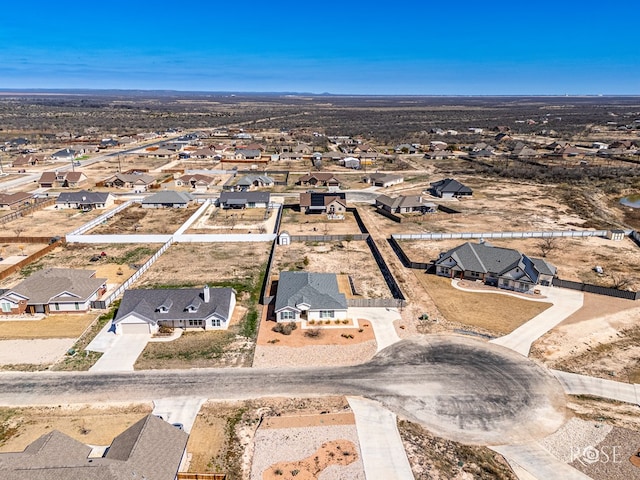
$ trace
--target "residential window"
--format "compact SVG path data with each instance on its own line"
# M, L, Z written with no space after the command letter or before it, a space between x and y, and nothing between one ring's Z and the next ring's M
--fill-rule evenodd
M280 318L282 320L294 320L295 318L295 312L291 311L283 311L282 313L281 311Z
M203 320L201 319L189 319L189 326L192 327L198 327L203 325Z
M220 327L221 325L221 320L219 319L212 319L212 326L216 327Z
M54 310L60 310L60 308L59 303L54 303Z
M75 310L79 310L79 303L77 302L74 303L75 309Z
M1 305L2 311L6 313L11 312L11 304L7 302L2 302L0 305Z
M335 311L331 310L323 310L325 311L320 311L319 314L320 318L331 318L335 317Z

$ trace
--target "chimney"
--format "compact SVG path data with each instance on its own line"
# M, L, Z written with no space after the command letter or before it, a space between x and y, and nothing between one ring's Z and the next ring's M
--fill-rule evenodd
M205 285L203 291L203 299L205 303L209 303L210 299L210 290L208 285Z

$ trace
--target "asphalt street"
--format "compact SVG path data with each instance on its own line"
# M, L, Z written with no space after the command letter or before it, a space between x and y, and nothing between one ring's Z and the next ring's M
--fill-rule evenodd
M308 396L341 395L361 396L379 401L396 414L422 424L436 434L453 440L479 444L499 444L525 442L541 438L555 431L564 421L565 398L563 389L555 377L533 362L506 348L466 337L433 335L414 340L403 340L378 353L371 362L353 367L269 369L219 369L169 370L111 373L77 372L39 372L27 373L3 372L0 376L0 405L12 406L139 401L184 396L223 400L257 398L271 396Z

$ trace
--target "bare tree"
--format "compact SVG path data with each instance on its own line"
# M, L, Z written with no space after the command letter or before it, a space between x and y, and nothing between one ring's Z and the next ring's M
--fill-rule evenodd
M611 278L612 288L623 290L627 289L633 282L632 278L619 273L611 274Z
M557 238L553 237L545 237L538 242L536 246L540 249L541 255L543 258L547 256L547 254L554 250L558 248L557 242Z
M25 230L25 228L21 226L18 226L14 228L13 231L15 233L16 237L20 237L20 236Z

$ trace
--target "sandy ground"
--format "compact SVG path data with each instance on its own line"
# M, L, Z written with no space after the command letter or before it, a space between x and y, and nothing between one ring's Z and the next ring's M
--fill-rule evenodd
M45 365L54 363L66 353L75 343L75 339L71 338L53 339L8 340L0 340L0 365L15 365L20 364Z
M237 210L226 210L219 208L214 205L210 205L206 210L186 232L188 234L212 234L273 233L277 212L276 208L270 211L263 208L256 208Z
M284 209L281 224L281 232L286 231L292 235L332 235L351 234L353 235L361 233L352 213L346 211L344 220L328 220L326 215L318 214L309 215L290 209Z
M165 234L174 233L200 206L196 204L192 204L185 208L144 208L139 204L134 204L110 218L104 223L89 231L88 234Z

